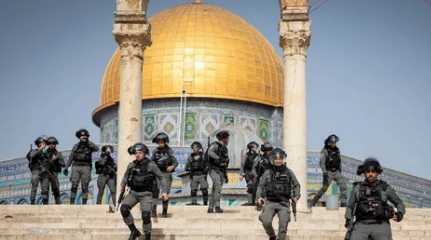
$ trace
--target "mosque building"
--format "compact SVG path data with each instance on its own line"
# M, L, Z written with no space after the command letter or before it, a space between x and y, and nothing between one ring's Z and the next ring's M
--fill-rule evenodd
M274 48L259 31L239 16L227 10L217 6L197 1L176 6L160 12L150 18L151 28L151 45L144 50L142 74L142 141L153 149L152 138L159 132L165 132L170 137L170 145L174 150L180 164L173 183L172 204L180 204L190 201L189 196L188 178L181 175L193 141L199 141L206 147L209 141L215 141L215 134L218 129L227 129L232 134L228 148L231 161L229 168L229 183L224 186L225 204L235 205L246 199L245 183L239 181L240 159L248 142L253 141L260 143L268 141L276 146L283 146L283 125L284 69L282 61ZM93 112L92 120L100 129L100 144L118 145L119 120L118 115L120 88L120 50L116 50L107 65L101 81L100 102ZM0 162L0 204L27 204L30 193L30 174L25 157ZM383 178L390 182L410 207L431 207L431 181L393 170L385 168ZM318 165L319 151L308 151L307 160L308 193L313 194L320 188L322 174ZM359 179L355 174L360 161L343 155L343 175L351 182ZM61 174L60 179L62 197L64 204L68 202L70 191L70 179ZM94 171L90 190L93 203L97 192L96 177ZM335 186L332 191L328 191L327 197L338 193ZM63 153L67 157L69 150Z

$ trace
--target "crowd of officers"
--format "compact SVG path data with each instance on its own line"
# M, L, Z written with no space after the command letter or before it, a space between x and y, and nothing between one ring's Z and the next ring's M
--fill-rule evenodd
M317 204L332 182L336 182L340 189L340 206L346 206L345 223L347 230L346 239L357 240L392 240L389 220L401 221L405 213L404 204L390 185L379 178L383 170L378 161L373 158L368 158L357 168L357 175L364 175L364 180L353 184L353 188L348 202L346 181L342 175L342 164L340 151L337 145L339 137L331 134L325 141L320 158L320 165L323 175L322 189L308 202L310 208ZM128 166L122 179L118 203L123 220L130 230L129 239L151 239L151 217L157 217L157 202L162 199L162 217L168 217L169 197L173 173L178 165L173 151L169 146L169 137L164 133L158 133L152 141L158 145L151 154L147 146L141 142L129 147L128 152L134 159ZM247 201L244 206L255 206L261 212L259 218L270 240L283 240L287 238L287 228L293 212L296 221L296 203L300 197L300 185L293 171L286 166L287 155L281 148L275 148L269 143L259 144L253 141L247 144L247 149L241 161L240 180L245 180L247 185ZM27 156L32 176L31 181L32 187L30 201L34 205L38 185L41 185L42 204L48 204L50 185L57 205L61 203L58 176L62 171L67 176L71 165L71 187L70 204L74 204L79 184L81 183L82 197L82 204L87 204L92 165L92 155L100 149L89 140L89 132L83 128L75 132L79 142L74 146L66 164L61 153L57 151L58 140L54 137L41 136L35 140L36 149L31 148ZM187 160L185 168L191 180L191 201L188 205L198 205L198 191L201 191L203 205L208 206L207 213L223 213L220 203L223 184L228 182L227 171L229 159L227 146L229 142L229 132L221 130L216 135L217 140L209 144L205 152L200 142L191 143L191 153ZM114 148L108 144L101 148L100 158L95 162L98 189L97 204L101 204L105 187L109 187L114 207L116 203L116 173L117 167L112 155ZM143 224L143 235L135 225L131 210L139 202ZM273 218L277 215L280 221L277 235L272 225ZM209 195L207 176L212 180L211 195Z

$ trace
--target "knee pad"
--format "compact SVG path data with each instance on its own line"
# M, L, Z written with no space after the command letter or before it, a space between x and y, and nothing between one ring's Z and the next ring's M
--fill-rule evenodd
M144 211L143 210L142 215L143 224L150 224L151 222L151 212L149 211Z
M121 215L124 217L122 218L126 218L130 216L130 206L123 204L124 205L121 205L120 209Z

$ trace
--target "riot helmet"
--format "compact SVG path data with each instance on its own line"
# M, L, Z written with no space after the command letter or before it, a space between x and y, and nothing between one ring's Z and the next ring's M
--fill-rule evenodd
M277 164L276 161L278 160L283 160L283 164L287 156L286 152L280 148L276 148L272 150L270 158L271 164L275 166L280 164Z
M36 140L35 138L34 144L37 146L38 146L42 143L46 143L47 139L47 136L45 135L41 135L43 136L39 136Z
M169 137L166 133L162 132L158 133L153 139L152 142L157 144L161 141L164 141L165 144L168 144L169 142Z
M383 168L381 166L379 162L376 158L370 158L372 157L365 159L363 163L359 166L358 167L357 171L357 175L360 175L368 171L374 171L380 174L383 172Z
M48 137L46 141L47 145L57 145L59 144L58 140L53 136L49 136L51 137Z
M75 135L78 139L79 138L82 136L86 136L87 138L91 136L90 135L88 131L89 130L83 129L78 129L80 130L76 131Z

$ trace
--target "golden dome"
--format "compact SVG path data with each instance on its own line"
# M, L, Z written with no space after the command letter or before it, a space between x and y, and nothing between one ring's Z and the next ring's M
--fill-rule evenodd
M238 100L259 103L272 106L282 106L283 88L282 84L283 75L281 61L273 48L262 34L240 17L224 9L209 4L183 4L156 14L150 20L152 27L152 45L145 50L143 72L143 99L154 99L180 97L183 88L187 93L189 97L199 97ZM102 80L100 106L94 111L94 114L119 102L119 65L120 56L117 48L106 69Z

